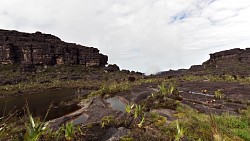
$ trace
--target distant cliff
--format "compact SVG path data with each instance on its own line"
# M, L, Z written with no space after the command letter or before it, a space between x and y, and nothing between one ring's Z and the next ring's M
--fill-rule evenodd
M72 43L68 43L61 41L58 37L48 34L44 34L40 32L32 33L24 33L16 31L2 30L0 28L0 64L42 64L46 65L67 64L76 64L88 66L97 66L101 67L106 65L108 60L108 56L99 53L98 48L88 47Z
M210 59L205 62L201 65L195 65L190 68L190 70L194 71L207 70L207 69L214 70L219 70L238 71L242 71L247 70L250 66L250 48L242 49L238 48L234 48L236 49L227 50L214 53L210 54Z
M157 74L159 75L163 75L174 76L179 75L194 74L198 75L211 74L219 74L217 75L225 74L229 74L242 75L242 76L246 75L250 75L250 48L243 49L238 48L217 52L210 54L210 59L202 63L202 65L194 65L189 68L191 69L182 69L176 70L164 71Z

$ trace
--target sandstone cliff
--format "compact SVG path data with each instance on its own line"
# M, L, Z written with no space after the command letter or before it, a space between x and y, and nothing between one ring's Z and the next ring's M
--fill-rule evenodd
M214 53L210 54L210 59L205 62L201 65L197 65L191 66L190 70L193 71L211 70L217 70L238 71L242 71L247 70L250 66L250 48L242 49L238 48L234 48L236 49L227 50Z
M250 75L250 48L243 49L237 48L232 49L218 52L217 52L210 54L210 58L201 65L194 65L190 67L191 68L186 70L184 69L177 70L175 71L171 70L158 73L160 75L165 75L172 76L190 74L202 75L207 74L215 74L219 75L224 74L232 74L244 76L245 75Z
M107 65L108 58L106 55L100 54L98 49L92 47L88 47L72 43L67 43L63 41L57 37L49 34L42 34L41 32L31 33L33 34L28 33L24 33L16 31L0 30L0 64L42 64L46 65L65 64L76 64L88 66L97 66L101 67Z

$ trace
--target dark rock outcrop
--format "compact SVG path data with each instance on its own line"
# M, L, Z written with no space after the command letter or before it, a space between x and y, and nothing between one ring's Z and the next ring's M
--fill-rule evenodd
M213 53L214 54L210 54L210 59L202 64L202 65L204 69L215 68L223 68L221 69L228 68L236 68L242 66L249 65L250 63L250 48L243 49L237 48L229 50Z
M217 52L210 54L210 58L201 65L194 65L189 68L190 69L184 70L186 69L173 70L165 71L157 73L158 76L165 75L165 76L169 76L170 78L189 74L196 75L202 75L206 74L221 75L228 74L237 75L241 76L250 75L250 48L243 49L237 48L234 49Z
M200 74L209 73L217 75L229 74L242 75L250 75L249 68L250 70L250 48L242 49L238 48L234 48L236 49L227 50L214 53L210 54L210 58L201 65L197 65L191 66L191 68L189 70L190 73Z
M120 71L119 65L118 67L116 64L109 64L104 70L108 72L113 72Z
M101 67L107 65L108 58L106 55L100 54L98 48L88 47L72 43L68 43L61 41L58 37L48 34L42 34L41 32L31 33L24 33L16 31L0 30L0 64L42 64L46 65L65 64L76 64L88 66L97 66Z

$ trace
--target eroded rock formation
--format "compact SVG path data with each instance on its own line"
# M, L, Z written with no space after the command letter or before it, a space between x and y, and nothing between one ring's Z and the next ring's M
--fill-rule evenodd
M230 74L239 75L241 76L250 75L250 48L243 49L237 48L232 49L218 52L217 52L210 54L210 58L206 61L201 64L203 65L195 65L191 66L188 70L183 69L166 71L158 73L158 75L166 75L170 77L183 75L190 74L200 75L209 74L219 75Z
M227 50L214 53L210 54L210 59L206 61L200 65L195 65L191 66L190 71L194 71L213 70L217 70L231 72L242 72L247 71L250 67L250 48L242 49L238 48L234 48L236 49Z
M63 41L57 37L50 34L44 34L40 32L32 33L33 34L28 33L24 33L16 31L0 30L0 64L42 64L46 65L65 64L76 64L88 66L99 66L99 67L107 65L108 58L106 55L100 54L98 48L88 47L72 43L67 43Z
M250 48L242 49L238 48L234 48L236 49L227 50L210 54L210 59L202 64L202 66L205 68L203 69L212 68L232 68L249 65L250 63Z

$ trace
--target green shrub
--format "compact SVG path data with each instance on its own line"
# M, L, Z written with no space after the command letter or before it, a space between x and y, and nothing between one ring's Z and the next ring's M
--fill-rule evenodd
M223 97L223 94L221 90L219 89L220 90L216 90L214 94L215 98L220 99L224 98Z

